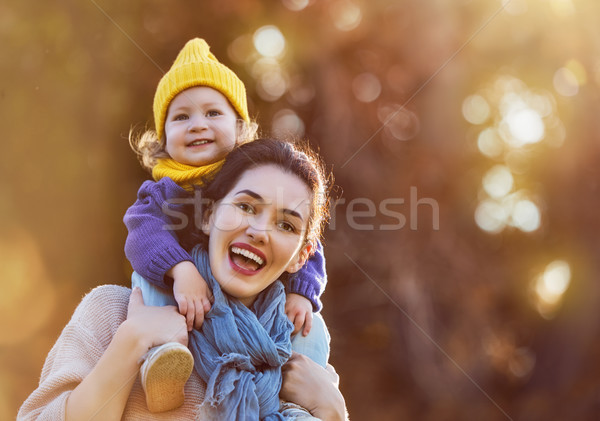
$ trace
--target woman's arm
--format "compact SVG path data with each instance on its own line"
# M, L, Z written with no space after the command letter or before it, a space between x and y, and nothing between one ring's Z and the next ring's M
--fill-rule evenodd
M46 358L38 386L22 405L17 416L17 420L68 420L113 419L120 420L138 371L139 361L149 347L172 341L187 343L187 334L185 320L173 307L145 307L139 290L132 292L123 286L105 285L94 289L80 303Z
M185 319L173 306L157 307L145 307L139 287L131 293L127 318L118 328L110 344L94 368L72 392L67 401L66 408L66 420L88 420L92 418L106 420L120 420L131 390L137 376L143 355L152 347L171 341L177 341L187 346L188 339Z
M331 365L326 369L302 354L295 353L283 367L283 382L280 396L283 400L293 402L305 408L314 416L324 421L343 421L348 419L344 398L339 390L339 377Z

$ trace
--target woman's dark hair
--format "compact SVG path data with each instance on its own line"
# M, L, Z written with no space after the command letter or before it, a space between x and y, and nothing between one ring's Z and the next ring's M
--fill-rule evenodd
M329 202L328 198L330 177L326 177L323 165L317 154L306 145L293 144L289 142L275 139L263 138L236 147L226 158L224 165L212 180L206 182L202 193L203 199L215 203L227 195L238 181L244 172L262 165L274 165L291 174L298 176L307 186L312 193L312 204L305 241L313 243L320 238L323 228L329 216Z

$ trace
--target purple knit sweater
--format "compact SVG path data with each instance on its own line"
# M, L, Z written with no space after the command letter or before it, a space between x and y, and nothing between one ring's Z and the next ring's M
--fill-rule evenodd
M129 232L125 245L125 253L135 271L151 283L163 288L173 287L165 281L165 273L175 265L183 261L192 261L191 255L182 244L186 244L190 250L199 233L194 223L194 196L166 176L157 182L145 181L139 189L137 201L128 209L124 217L124 222ZM305 297L311 301L314 311L318 311L323 307L320 298L327 282L324 253L320 241L315 252L301 270L283 279L286 286L286 291L296 293ZM164 229L169 225L178 227L170 229ZM163 207L168 210L163 213Z

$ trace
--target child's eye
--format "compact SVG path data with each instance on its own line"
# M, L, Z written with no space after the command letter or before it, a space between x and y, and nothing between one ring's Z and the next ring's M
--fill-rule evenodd
M175 121L187 120L189 118L187 114L185 114L181 113L183 114L178 114L172 119Z
M254 208L249 204L247 203L241 202L243 203L238 203L237 206L240 209L244 212L251 214L254 214L255 212Z
M207 116L212 117L220 116L222 113L220 111L216 110L211 110L207 112Z
M290 223L286 221L282 221L278 223L279 228L285 231L290 232L295 232L296 230L293 224Z

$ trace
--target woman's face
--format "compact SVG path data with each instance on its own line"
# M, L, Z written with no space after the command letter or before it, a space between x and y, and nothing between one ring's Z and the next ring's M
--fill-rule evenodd
M223 199L215 204L209 214L203 231L209 236L209 256L212 272L224 291L242 301L245 305L250 306L260 292L280 277L284 271L292 273L300 269L306 260L308 253L308 246L304 244L312 200L312 193L304 182L295 175L288 173L275 165L264 165L245 171L237 183Z

